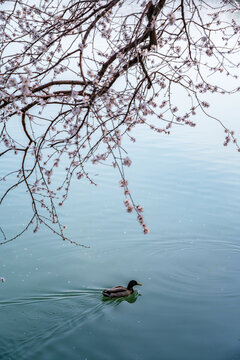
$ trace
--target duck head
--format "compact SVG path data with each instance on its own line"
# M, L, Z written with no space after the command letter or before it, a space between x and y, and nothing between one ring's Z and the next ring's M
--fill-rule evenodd
M135 280L131 280L128 284L127 289L129 290L133 288L133 286L137 285L140 286L143 284L139 283Z

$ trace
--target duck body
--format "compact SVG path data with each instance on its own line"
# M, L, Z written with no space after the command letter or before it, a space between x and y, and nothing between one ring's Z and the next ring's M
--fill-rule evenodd
M134 280L131 280L128 285L127 288L122 286L116 286L108 289L104 289L102 293L104 297L113 298L117 298L130 296L133 292L133 286L137 285L141 286L141 284Z

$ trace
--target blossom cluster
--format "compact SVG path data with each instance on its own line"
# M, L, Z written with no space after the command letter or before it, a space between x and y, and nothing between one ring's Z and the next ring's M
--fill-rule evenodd
M239 84L233 89L224 86L224 79L238 81L240 44L238 15L239 9L237 3L226 1L217 5L203 2L200 9L195 1L184 2L172 1L149 1L135 2L133 12L126 1L87 1L73 2L69 0L57 3L45 0L34 4L27 2L9 2L6 11L0 11L0 25L2 32L1 71L0 80L0 157L14 153L17 165L12 173L4 174L0 180L6 182L14 177L15 183L1 195L0 202L21 185L25 186L32 203L33 215L25 229L33 226L35 233L43 223L65 241L64 226L59 219L55 203L62 207L68 196L72 179L84 179L95 185L91 172L92 164L103 164L117 170L120 175L120 185L126 198L124 204L128 213L135 212L145 235L149 232L143 217L143 206L136 205L130 192L126 175L133 163L125 149L128 139L136 143L137 133L136 128L151 129L162 136L171 134L177 126L195 127L197 113L214 118L209 112L210 104L208 94L224 95L240 92ZM233 130L228 129L221 119L215 118L225 132L223 146L233 144L239 150L237 138ZM17 132L22 132L23 138L20 142ZM12 127L19 130L14 133ZM181 92L182 101L178 98Z

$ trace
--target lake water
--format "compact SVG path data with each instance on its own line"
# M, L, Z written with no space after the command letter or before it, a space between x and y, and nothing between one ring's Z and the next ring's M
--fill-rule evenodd
M126 171L134 199L145 207L145 218L151 234L143 235L135 215L125 213L122 190L119 186L119 176L113 168L96 165L91 170L94 178L99 184L96 188L83 181L74 181L68 202L60 210L61 218L68 227L68 237L91 247L87 249L64 243L44 229L35 234L29 231L12 243L0 247L0 276L5 276L6 282L0 284L0 360L32 359L37 360L160 360L240 360L240 217L240 155L232 146L228 148L223 147L224 133L212 120L199 119L199 126L192 128L179 127L168 137L149 132L140 127L137 131L137 143L125 145L134 164ZM1 210L1 223L9 235L20 228L30 213L24 190L10 196ZM135 279L143 284L129 301L102 301L101 289L115 285L126 285L130 279ZM222 119L232 124L231 128L239 127L238 115L231 110L238 99L233 97L226 100L224 106L216 108ZM1 164L1 172L12 165L9 161Z

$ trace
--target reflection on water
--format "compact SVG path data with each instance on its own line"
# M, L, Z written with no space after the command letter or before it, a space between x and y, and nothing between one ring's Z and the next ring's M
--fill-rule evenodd
M125 301L132 304L133 303L135 303L138 297L142 295L140 294L139 294L137 290L133 290L135 291L130 295L125 297L117 298L112 298L104 297L103 295L102 300L103 302L112 303L110 304L118 305Z

